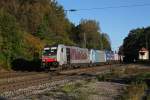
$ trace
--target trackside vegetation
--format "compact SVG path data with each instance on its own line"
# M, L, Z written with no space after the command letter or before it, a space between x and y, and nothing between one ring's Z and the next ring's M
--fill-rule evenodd
M134 60L138 60L139 54L139 50L144 47L145 48L147 48L150 52L150 27L144 27L146 28L142 27L144 28L139 28L131 30L128 35L124 40L123 44L120 48L120 53L124 55L125 57L125 61L128 62L133 62Z

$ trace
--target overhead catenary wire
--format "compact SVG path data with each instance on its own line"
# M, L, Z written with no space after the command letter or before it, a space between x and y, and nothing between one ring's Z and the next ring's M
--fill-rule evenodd
M137 4L129 5L115 6L110 6L102 7L92 8L78 9L69 9L64 11L67 11L73 12L78 11L85 11L94 10L98 10L111 9L123 8L127 8L138 7L150 6L150 2L149 4Z
M146 3L150 0L135 0L134 2L134 0L130 1L132 0L114 0L117 1L119 3L128 3L129 4L133 1L134 5L135 4L141 3L142 4ZM108 3L112 0L100 0L105 3Z

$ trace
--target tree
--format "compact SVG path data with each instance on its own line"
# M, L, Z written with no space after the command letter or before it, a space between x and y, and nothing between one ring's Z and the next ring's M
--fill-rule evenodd
M101 35L101 40L102 44L101 42L102 48L102 49L109 50L111 50L111 44L110 39L108 35L109 34L104 33L102 34Z
M147 47L146 44L148 44L148 48L146 49L150 50L149 45L150 47L150 40L149 42L150 34L150 27L146 27L148 28L138 28L130 31L127 37L124 39L123 45L122 49L123 47L123 51L125 58L126 61L133 62L134 60L138 60L139 50L143 47L147 48L145 47Z
M101 34L99 24L97 21L93 20L81 20L80 24L76 26L72 23L69 20L66 16L66 14L63 7L62 6L58 4L56 0L1 0L0 5L0 65L7 65L7 67L10 67L11 63L12 62L16 59L20 58L28 60L32 60L34 57L35 53L41 54L41 49L42 49L44 45L48 44L49 45L57 44L74 45L78 46L83 47L98 49L102 48L102 43L105 50L110 48L110 42L108 37L106 34L104 35Z
M78 37L80 40L79 39L80 45L81 47L94 48L100 48L100 40L99 42L100 38L99 28L100 30L99 26L98 22L97 22L94 20L90 20L84 19L86 20L82 19L80 23L77 27L79 30Z
M22 35L20 34L20 30L18 28L18 24L16 22L15 18L9 14L2 10L0 10L0 36L2 40L1 41L0 50L1 48L0 56L0 60L4 60L8 67L9 66L10 66L11 59L12 60L17 57L17 54L19 54L21 46L22 40L21 42Z
M109 37L107 34L101 34L100 29L99 23L97 21L93 20L82 19L80 22L80 24L75 27L76 26L72 26L73 33L71 34L71 38L73 38L73 40L78 46L82 47L86 47L90 49L90 48L101 49L109 49L109 50L111 49Z

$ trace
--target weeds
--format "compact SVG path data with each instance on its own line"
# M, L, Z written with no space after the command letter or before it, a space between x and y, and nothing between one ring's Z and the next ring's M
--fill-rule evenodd
M112 80L116 79L120 81L119 79L121 79L122 83L124 82L128 82L129 83L125 83L123 84L128 84L127 88L126 88L124 93L122 97L121 95L119 98L119 100L141 100L141 99L145 94L145 90L149 89L148 88L147 83L146 85L145 80L150 78L150 73L146 71L148 70L142 69L142 70L138 68L136 68L132 67L134 68L119 68L111 69L110 73L108 73L101 75L99 75L95 78L99 81L114 81ZM150 95L147 95L146 98L146 100L150 100Z
M105 75L98 75L97 77L96 75L96 79L99 81L105 81L106 79Z
M75 91L76 87L74 84L66 84L62 87L62 91L66 93L70 93Z
M47 92L49 93L46 93L43 95L48 96L53 96L55 94L51 92Z
M147 85L144 83L136 84L138 83L133 83L127 87L123 96L122 95L122 100L142 100L140 99L144 96L145 92L146 88L147 90Z
M76 82L78 83L70 84L65 84L61 89L63 92L69 96L69 95L75 100L88 100L86 98L87 96L85 92L80 91L80 87L82 87L82 85L86 82L79 83L81 82Z

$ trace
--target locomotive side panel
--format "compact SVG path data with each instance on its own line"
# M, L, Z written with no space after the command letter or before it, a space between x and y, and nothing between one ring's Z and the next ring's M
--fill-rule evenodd
M70 64L85 64L90 62L89 53L88 49L85 49L77 47L70 47L72 46L68 47L70 46L66 47L70 49Z
M59 62L59 66L60 64L61 66L67 64L67 57L66 50L66 46L62 45L58 45L57 56L57 61Z

